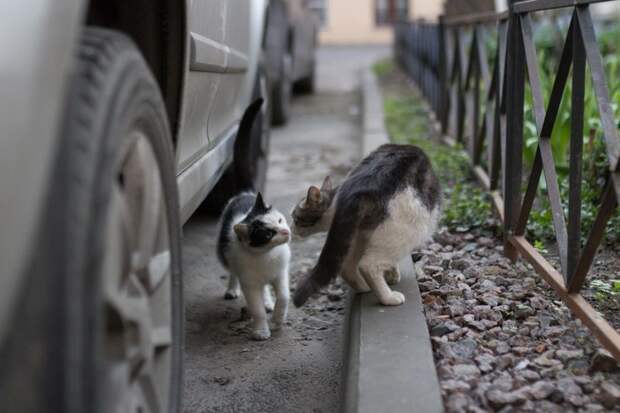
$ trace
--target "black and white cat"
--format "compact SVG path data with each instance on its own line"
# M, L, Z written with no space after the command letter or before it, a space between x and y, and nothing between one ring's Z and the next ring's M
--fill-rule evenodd
M340 273L353 289L361 292L374 291L382 305L401 305L405 300L404 295L391 289L388 285L399 282L398 262L431 239L439 220L441 205L441 192L439 182L425 153L418 146L386 144L371 153L352 170L338 188L334 188L328 176L321 187L310 187L305 198L292 211L294 223L293 232L301 237L328 230L328 235L317 264L297 285L293 300L296 306L303 305L308 298Z
M273 310L271 330L278 330L286 319L289 296L290 229L284 216L274 208L265 204L260 193L244 192L232 198L222 213L220 232L217 245L218 257L223 266L229 270L229 283L225 298L231 299L239 296L239 286L246 300L248 309L252 319L252 338L259 340L266 340L272 335L267 319L266 309ZM276 297L275 307L272 302L269 286L273 287Z

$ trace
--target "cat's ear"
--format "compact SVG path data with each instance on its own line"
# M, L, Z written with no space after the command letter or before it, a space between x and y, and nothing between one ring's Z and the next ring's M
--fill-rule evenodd
M248 238L249 228L247 224L239 223L233 226L233 230L240 240L244 240Z
M321 193L320 189L315 186L311 186L308 190L307 196L306 199L307 203L315 205L320 203L321 201Z
M321 187L321 191L328 192L329 192L333 190L333 184L330 176L326 176L323 182Z
M265 204L261 193L259 192L256 197L255 206L254 204L253 210L257 212L264 213L268 212L270 208L271 207Z

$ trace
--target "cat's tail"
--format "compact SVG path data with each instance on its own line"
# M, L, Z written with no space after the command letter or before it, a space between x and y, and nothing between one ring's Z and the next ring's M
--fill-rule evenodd
M263 102L263 98L258 98L249 105L241 120L235 141L234 152L234 162L236 167L234 168L235 180L238 186L237 192L251 191L256 193L257 189L254 184L254 171L246 166L253 164L253 156L258 156L257 152L262 150L260 141L255 134L256 130L261 130L263 126L260 123L256 124ZM269 120L260 118L259 122L266 122Z
M327 238L322 250L316 266L297 284L293 298L294 305L298 307L303 305L309 297L316 293L323 287L327 285L340 272L345 258L349 250L357 231L360 218L360 202L344 202L342 203L338 200L334 217L328 233Z

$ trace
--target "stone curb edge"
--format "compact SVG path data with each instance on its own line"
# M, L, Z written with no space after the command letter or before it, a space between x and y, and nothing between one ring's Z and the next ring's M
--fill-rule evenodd
M347 318L345 322L344 356L342 386L342 411L347 413L404 412L444 412L430 340L412 260L407 258L400 263L401 281L395 288L406 296L406 303L397 307L386 307L379 305L373 294L349 294L347 302ZM364 156L382 144L390 142L384 126L383 101L375 75L368 69L362 73L362 151Z

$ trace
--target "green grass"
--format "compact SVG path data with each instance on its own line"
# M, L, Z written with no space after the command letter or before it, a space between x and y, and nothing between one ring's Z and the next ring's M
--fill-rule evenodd
M385 89L384 108L387 128L392 140L397 143L408 143L417 145L427 153L442 184L444 193L444 203L443 224L452 230L461 230L465 228L480 227L491 217L490 202L487 195L473 178L469 159L460 147L450 147L429 139L432 134L429 130L427 110L422 96L411 88L399 86ZM584 169L582 188L582 240L585 242L600 205L601 190L605 180L603 177L608 169L603 141L599 139L585 144ZM544 186L544 179L540 179L543 186L539 191L536 204L532 210L528 223L528 237L541 251L555 239L551 210ZM607 224L605 242L609 244L620 242L620 212L618 209ZM380 79L389 79L394 77L398 70L396 66L388 61L381 61L372 66ZM566 176L561 176L559 184L563 201L568 199L568 180ZM567 209L567 202L562 205Z
M387 59L380 60L374 63L372 67L373 72L378 76L383 76L393 71L394 69L394 61L390 58L385 58Z
M431 160L433 167L441 182L444 196L444 207L442 223L452 230L462 231L475 227L483 226L491 215L489 197L472 178L470 165L467 157L460 147L451 147L429 139L430 134L428 115L422 99L418 94L408 88L391 94L384 99L385 120L388 132L393 142L414 144L423 149ZM389 75L393 68L383 73L384 76Z

